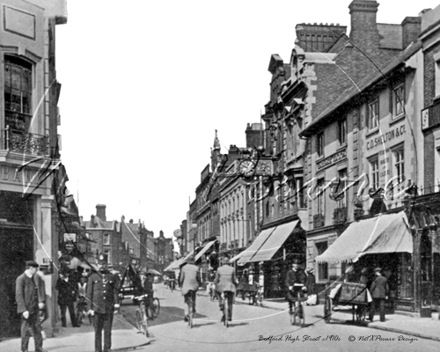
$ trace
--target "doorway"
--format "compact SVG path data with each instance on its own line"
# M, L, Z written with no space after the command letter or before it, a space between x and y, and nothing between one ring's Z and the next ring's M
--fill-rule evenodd
M20 336L20 317L17 313L17 305L15 301L15 285L17 277L25 271L25 261L33 259L33 229L29 226L12 226L8 224L9 226L0 226L0 269L2 267L0 281L0 338Z

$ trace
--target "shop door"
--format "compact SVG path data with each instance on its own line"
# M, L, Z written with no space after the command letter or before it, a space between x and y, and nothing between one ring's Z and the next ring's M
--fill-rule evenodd
M0 338L18 336L20 336L20 317L17 313L17 306L15 300L15 285L16 279L25 269L25 261L33 259L33 228L16 228L0 227L0 266L1 270L0 285Z
M421 307L430 307L432 303L433 278L432 265L432 246L431 241L428 235L424 233L421 238L420 250L421 260L420 265L421 287L420 297L421 299Z

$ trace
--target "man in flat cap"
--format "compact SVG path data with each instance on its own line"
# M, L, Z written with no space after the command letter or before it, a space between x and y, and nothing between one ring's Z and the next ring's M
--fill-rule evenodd
M381 275L381 268L375 268L375 272L376 278L372 283L370 287L370 291L373 301L371 304L369 316L369 321L373 322L376 306L378 303L380 311L380 321L383 322L385 321L385 299L387 299L389 288L387 280L384 276Z
M302 270L301 271L300 263L298 259L294 259L291 265L291 270L287 271L285 279L286 295L286 299L289 304L289 311L291 315L293 312L293 307L294 303L297 298L298 290L302 298L307 292L306 280L306 276Z
M35 343L35 352L46 352L43 348L43 340L41 330L41 326L39 322L39 309L43 309L45 305L45 295L43 279L38 275L36 275L39 265L35 261L31 260L26 262L26 270L16 279L16 294L17 310L21 317L21 349L23 352L27 352L30 338L30 330L33 331Z
M111 333L114 310L119 308L118 298L119 282L118 277L109 272L107 266L107 260L104 255L100 255L97 261L98 271L93 273L90 278L87 287L87 298L90 315L94 316L95 340L95 352L111 352ZM102 351L102 330L104 330L104 348Z

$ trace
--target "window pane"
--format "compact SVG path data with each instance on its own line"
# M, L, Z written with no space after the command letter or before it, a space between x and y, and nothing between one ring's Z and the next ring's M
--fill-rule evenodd
M22 91L26 92L30 92L32 89L31 85L31 81L30 72L27 70L23 70L22 85Z
M31 114L30 103L30 95L26 94L28 95L24 95L23 98L22 102L23 104L23 110L22 112L26 114Z
M21 89L21 70L18 68L14 66L12 66L12 78L11 76L12 82L12 88L19 89Z
M11 85L11 70L10 66L6 64L5 67L5 87L10 87Z

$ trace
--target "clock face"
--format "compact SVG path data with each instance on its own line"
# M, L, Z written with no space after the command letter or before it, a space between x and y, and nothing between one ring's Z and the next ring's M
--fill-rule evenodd
M255 166L256 166L254 161L250 160L244 160L240 162L239 167L239 172L246 177L252 176L255 172L256 171Z

